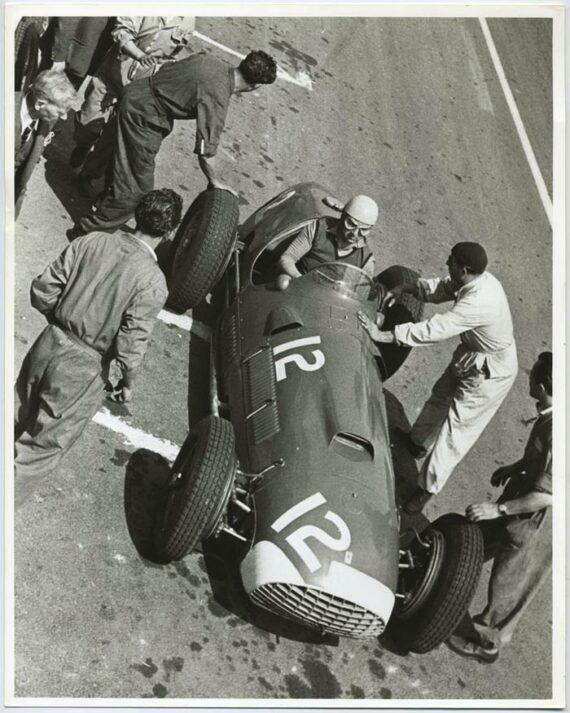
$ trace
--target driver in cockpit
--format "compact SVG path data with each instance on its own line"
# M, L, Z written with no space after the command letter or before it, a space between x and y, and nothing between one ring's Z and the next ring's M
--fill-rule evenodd
M327 205L340 211L340 217L325 216L312 221L304 226L280 258L279 263L279 271L293 278L299 277L322 263L339 262L350 264L362 269L373 279L375 272L375 264L374 257L367 241L370 233L378 218L378 206L372 198L364 195L356 195L343 206L334 199L326 198Z

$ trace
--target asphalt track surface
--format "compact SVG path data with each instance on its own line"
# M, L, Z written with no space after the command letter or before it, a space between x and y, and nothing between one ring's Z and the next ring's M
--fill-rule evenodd
M443 645L424 656L403 655L382 641L320 642L287 626L269 630L242 610L223 557L194 555L170 566L159 566L142 557L148 521L142 506L168 466L162 456L147 457L108 424L124 423L179 447L191 423L206 412L207 334L208 308L181 327L158 321L132 405L110 408L117 420L105 417L89 425L81 443L15 517L15 695L22 698L315 699L542 699L551 697L551 588L549 583L531 605L512 642L492 667L460 658ZM488 247L491 271L501 280L509 296L518 342L520 374L505 404L439 496L425 510L429 520L449 511L463 511L468 503L497 496L488 479L497 465L517 459L527 438L534 406L527 393L527 372L538 352L551 347L551 230L477 19L237 19L199 19L198 32L242 54L255 47L268 49L296 82L285 81L233 100L221 146L225 180L239 191L242 218L288 185L316 179L342 199L364 191L377 199L382 212L373 247L380 267L403 263L427 276L443 274L450 245L460 240L476 240ZM66 246L65 231L88 206L77 194L68 164L72 120L70 116L34 174L16 231L15 300L15 371L43 326L43 318L29 307L29 281ZM489 26L544 180L551 196L551 25L549 20L492 19ZM412 422L453 350L452 343L415 350L402 370L384 386L391 415ZM187 206L204 185L193 154L194 123L178 122L159 155L155 184L179 190ZM487 568L470 611L479 612L485 600ZM196 48L204 46L232 61L224 50L197 39ZM227 559L233 544L225 539L218 544ZM400 444L394 443L394 458L403 461Z

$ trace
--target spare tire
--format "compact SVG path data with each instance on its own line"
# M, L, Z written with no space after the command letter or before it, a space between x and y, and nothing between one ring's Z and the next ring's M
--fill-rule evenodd
M386 309L384 322L382 326L383 331L393 330L396 325L411 322L417 322L422 321L425 304L409 293L405 293L395 302L393 306ZM412 347L405 347L394 344L378 344L382 358L381 371L383 380L390 378L403 365ZM388 268L376 276L375 281L387 290L401 284L414 284L420 276L417 272L403 266L396 265Z
M237 465L233 427L229 421L213 416L208 416L200 421L190 431L171 469L172 480L166 506L155 529L155 547L158 558L164 562L181 559L194 550L202 541L215 533L231 496Z
M173 241L171 250L172 264L167 306L177 312L183 312L194 307L202 301L220 279L228 263L236 241L239 216L238 198L227 190L212 188L199 194L187 211L180 225Z
M484 546L482 533L477 524L469 522L462 515L448 514L440 518L426 528L421 535L424 544L416 543L410 548L414 562L421 562L423 566L417 576L411 599L396 608L389 623L393 637L408 650L419 653L428 652L446 640L453 632L467 612L478 585L484 558ZM400 578L410 577L410 569L404 569ZM418 551L414 556L414 545Z

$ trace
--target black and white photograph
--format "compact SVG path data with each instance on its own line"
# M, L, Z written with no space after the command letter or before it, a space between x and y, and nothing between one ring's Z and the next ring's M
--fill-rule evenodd
M391 707L560 708L565 707L565 481L564 4L169 4L103 2L96 4L13 4L5 6L5 429L4 706L387 708ZM178 16L129 15L158 9L178 11Z

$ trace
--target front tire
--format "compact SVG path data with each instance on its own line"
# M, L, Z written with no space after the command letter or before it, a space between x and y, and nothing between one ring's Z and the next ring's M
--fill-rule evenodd
M408 650L419 653L428 652L446 640L456 628L467 611L477 588L483 564L484 550L482 533L477 525L469 522L461 515L449 514L438 519L422 533L421 538L430 544L433 554L425 564L425 569L421 572L410 598L394 612L390 626L395 636ZM423 546L417 544L416 549Z
M196 549L199 543L214 534L222 518L230 497L235 477L236 468L235 443L233 428L229 421L210 415L200 421L189 433L171 469L171 491L156 532L156 551L162 561L180 560Z

